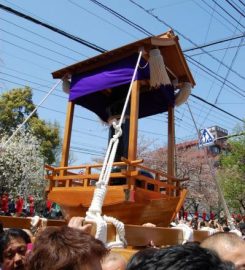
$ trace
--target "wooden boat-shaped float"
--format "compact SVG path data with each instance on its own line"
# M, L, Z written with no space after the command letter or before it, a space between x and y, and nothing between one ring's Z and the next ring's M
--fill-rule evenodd
M171 31L161 35L147 38L108 52L99 55L52 73L54 78L64 78L67 74L72 77L69 89L69 97L61 163L59 167L46 166L46 179L49 180L48 198L60 205L64 216L68 219L73 216L85 216L93 197L96 182L98 178L103 164L94 164L74 166L68 166L68 162L74 110L75 105L82 106L94 112L104 121L108 123L114 118L119 119L126 97L130 81L133 74L139 49L143 47L144 52L136 78L132 86L130 101L122 128L123 132L110 176L107 192L102 209L103 214L114 217L127 224L141 224L150 222L160 226L168 226L183 204L187 191L181 188L181 181L186 180L175 178L174 153L175 144L174 125L174 107L187 99L190 89L195 84L180 47L177 36ZM137 159L137 149L138 119L164 112L168 113L168 169L166 173L144 166L143 160ZM165 62L170 84L154 88L150 87L150 72L148 63L150 50L158 48ZM111 128L109 134L113 135Z

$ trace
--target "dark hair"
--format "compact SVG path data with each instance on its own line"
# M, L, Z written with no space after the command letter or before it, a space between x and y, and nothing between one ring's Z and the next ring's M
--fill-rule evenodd
M88 265L98 258L99 262L108 252L104 245L101 241L96 239L92 236L78 229L62 226L64 227L49 227L42 231L35 241L31 256L28 259L27 265L27 269L32 270L72 270L81 269L81 266L85 266Z
M6 248L8 245L11 239L15 239L19 238L23 240L26 244L31 243L31 240L29 236L24 230L17 228L12 228L10 229L9 229L3 233L0 239L0 262L3 262L3 253Z
M171 270L183 270L181 269L190 270L235 270L235 266L231 263L222 262L217 254L207 249L203 248L198 245L194 244L190 244L186 245L178 245L160 249L156 249L156 251L151 254L153 256L147 256L141 260L138 264L133 264L129 263L127 270ZM139 256L139 254L135 254L134 256ZM135 259L132 257L131 262Z
M141 269L138 267L142 264L146 264L149 259L153 258L154 253L158 251L157 250L156 248L146 248L134 254L129 261L127 265L127 266L126 270L128 270Z

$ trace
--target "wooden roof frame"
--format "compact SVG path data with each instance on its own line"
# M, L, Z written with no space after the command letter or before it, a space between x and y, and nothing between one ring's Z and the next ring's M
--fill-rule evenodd
M172 56L168 58L168 54L164 53L166 50L175 56L178 66L177 68L183 76L177 76L180 83L181 82L190 82L194 87L195 82L186 61L182 51L178 40L178 36L174 35L174 32L171 30L167 32L160 35L156 36L149 37L126 45L116 49L111 50L88 59L63 68L52 73L54 79L62 78L66 75L73 75L77 74L91 71L122 59L133 54L133 53L138 52L140 48L144 48L145 52L143 56L147 60L149 56L149 50L158 47L163 55L166 66L171 69L176 67L175 63L172 63Z

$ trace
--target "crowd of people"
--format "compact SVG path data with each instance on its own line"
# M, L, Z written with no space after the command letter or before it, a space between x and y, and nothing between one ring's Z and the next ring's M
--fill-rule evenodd
M214 219L200 218L199 216L196 212L193 216L194 217L184 219L184 218L178 219L180 218L176 218L174 222L171 222L170 226L179 229L179 228L183 229L185 234L187 235L186 238L187 241L192 240L192 231L195 230L206 231L211 235L218 232L232 232L239 235L239 236L244 238L245 232L245 222L244 224L245 217L242 217L238 219L232 218L229 221L224 214L224 217L223 215L219 216L219 218Z
M34 197L31 195L29 195L26 201L24 200L22 196L18 195L14 198L11 196L6 192L4 192L4 193L0 195L0 213L1 215L12 216L14 215L19 217L24 215L27 216L33 216L35 213L35 206Z
M35 199L33 195L29 195L25 200L22 195L17 195L15 198L11 196L6 192L2 193L4 194L0 194L0 215L7 216L28 217L32 217L36 215L37 214L40 216L50 219L58 219L62 218L62 214L60 210L60 208L57 204L47 200L43 203L41 209L40 206L37 212Z
M199 243L191 241L187 241L182 244L159 247L146 247L136 252L128 261L120 253L106 249L106 247L101 241L96 239L90 234L91 230L91 224L83 225L83 218L75 217L70 220L68 226L56 227L47 227L41 230L34 236L21 229L4 229L0 227L0 270L108 270L134 270L138 269L147 270L160 270L164 269L169 270L189 269L210 270L214 269L227 270L245 270L245 242L243 238L245 234L245 227L241 232L241 236L233 232L223 231L215 232Z

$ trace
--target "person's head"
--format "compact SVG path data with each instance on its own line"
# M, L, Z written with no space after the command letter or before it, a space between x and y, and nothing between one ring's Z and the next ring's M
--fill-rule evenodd
M147 248L142 250L134 254L128 262L126 269L126 270L130 270L141 269L140 267L146 263L149 259L150 261L156 251L157 253L157 249L155 248Z
M183 270L181 269L190 270L197 270L195 269L204 270L234 270L234 266L232 263L228 263L222 262L220 258L212 251L201 247L195 244L188 243L187 245L180 245L172 246L160 249L156 249L156 251L152 253L152 256L148 256L144 258L137 264L132 265L132 264L127 267L127 270L153 270L151 269L158 270Z
M1 236L0 243L0 262L3 270L11 270L15 269L20 270L24 269L27 251L27 244L32 242L28 234L24 231L20 229L9 229Z
M126 261L124 257L118 253L114 252L111 251L103 260L102 263L102 269L105 270L125 270L126 268Z
M202 241L201 246L217 252L221 259L228 261L230 261L234 263L236 267L236 269L245 269L245 252L244 254L245 246L245 241L243 240L237 235L233 233L227 232L220 232L210 236Z
M27 266L27 270L91 270L101 270L100 260L107 254L107 250L102 242L96 239L92 236L78 229L62 226L64 227L48 227L39 234L36 239L33 248L31 256L28 259Z

